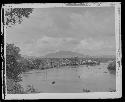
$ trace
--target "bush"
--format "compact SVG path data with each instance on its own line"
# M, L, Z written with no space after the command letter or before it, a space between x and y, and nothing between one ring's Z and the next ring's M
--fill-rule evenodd
M22 87L19 83L16 82L12 79L7 78L6 83L7 81L6 85L7 83L7 93L10 94L23 94L24 92L23 88Z
M114 61L110 63L109 64L107 68L108 69L110 73L115 74L116 72L116 61Z

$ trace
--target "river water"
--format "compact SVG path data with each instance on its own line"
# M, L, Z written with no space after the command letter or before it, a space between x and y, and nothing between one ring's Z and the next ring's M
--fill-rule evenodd
M21 75L22 79L22 80L20 83L24 89L25 91L29 85L34 87L38 92L45 93L78 93L83 92L84 89L90 90L92 92L107 92L111 90L115 90L116 88L116 79L115 75L109 73L109 72L107 69L107 67L108 63L101 63L100 65L92 66L88 66L84 65L80 66L77 68L65 67L48 69L46 70L34 70L27 72L26 72Z

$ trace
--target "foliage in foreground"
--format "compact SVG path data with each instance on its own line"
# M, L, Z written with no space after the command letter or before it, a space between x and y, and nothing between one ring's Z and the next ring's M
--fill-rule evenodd
M9 94L23 94L24 92L24 91L20 84L16 82L12 79L6 78L7 92Z
M5 18L4 16L5 20L5 24L9 27L12 27L10 26L17 24L15 23L19 23L20 24L23 20L24 16L25 18L29 18L29 15L33 12L33 8L8 8L4 9L5 11Z
M8 79L8 77L6 81L7 81L7 94L23 94L36 93L40 93L38 90L33 87L33 85L28 85L26 89L24 91L24 89L21 85L21 84L16 82L12 79Z
M18 61L21 57L19 53L20 51L19 47L14 46L14 44L7 44L6 47L6 74L8 78L17 79L18 76L21 72L21 68L19 63L18 62Z

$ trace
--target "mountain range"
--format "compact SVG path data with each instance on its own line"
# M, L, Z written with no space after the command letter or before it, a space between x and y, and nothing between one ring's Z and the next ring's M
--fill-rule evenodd
M75 56L81 57L85 57L85 55L75 52L69 51L57 51L59 52L51 53L50 53L44 56L44 57L49 58L60 58L73 57L77 57Z

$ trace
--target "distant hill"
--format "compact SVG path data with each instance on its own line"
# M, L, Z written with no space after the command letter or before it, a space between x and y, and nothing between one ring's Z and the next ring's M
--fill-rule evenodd
M73 57L77 56L80 57L84 57L85 55L78 53L70 51L57 51L59 52L51 53L50 53L44 56L44 57L49 58L60 58Z
M69 51L57 51L59 52L50 53L44 56L38 56L40 57L32 56L22 55L22 57L27 58L62 58L73 57L77 56L78 57L86 57L90 58L88 57L101 58L116 58L116 56L114 55L101 55L95 56L85 55L80 53Z

